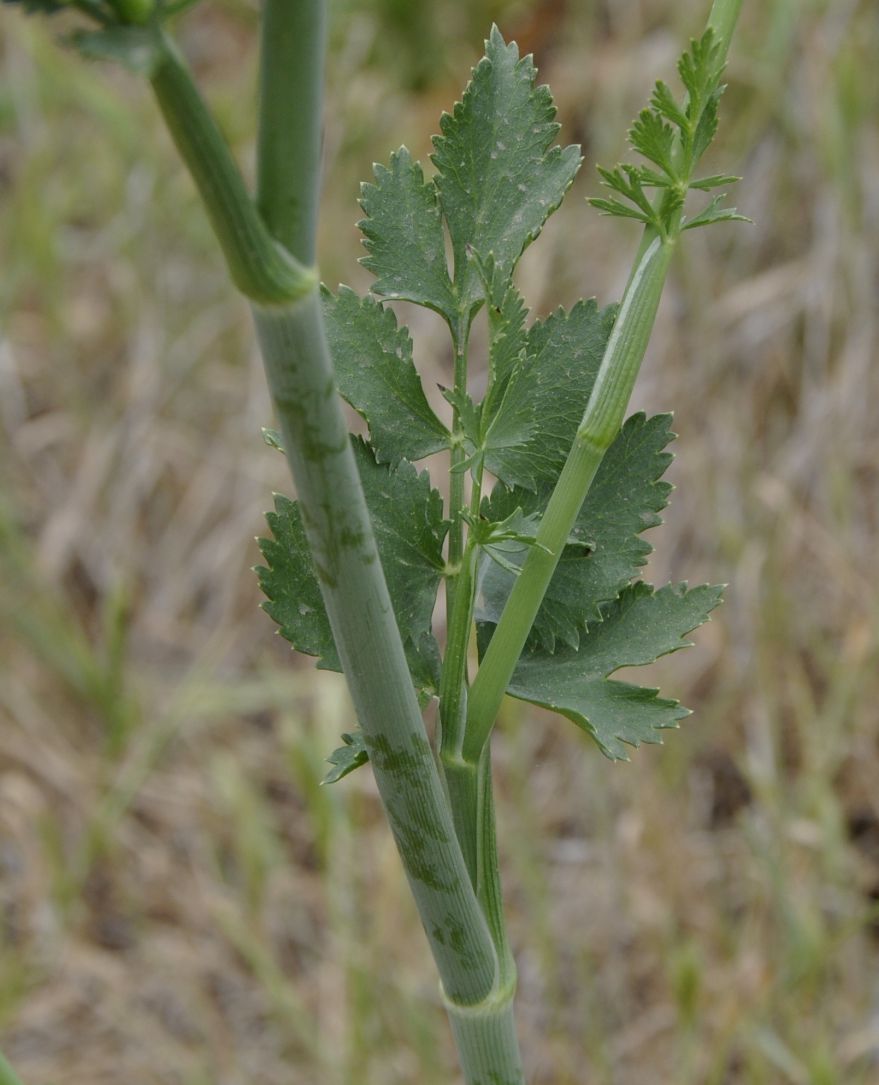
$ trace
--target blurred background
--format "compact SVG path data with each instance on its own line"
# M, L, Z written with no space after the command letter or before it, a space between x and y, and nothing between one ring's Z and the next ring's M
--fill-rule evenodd
M293 656L258 606L255 539L274 490L290 490L283 461L259 436L272 419L246 308L229 286L208 227L143 83L119 70L84 63L58 44L59 28L3 10L0 40L0 1037L27 1085L306 1085L448 1085L457 1072L432 966L368 772L321 790L324 759L353 720L342 681ZM744 174L733 202L756 222L690 234L676 263L632 408L676 411L676 491L647 576L730 582L726 604L690 650L643 675L696 709L681 731L613 766L567 721L508 703L495 745L503 870L520 978L519 1020L532 1085L875 1085L879 1080L879 389L876 298L879 287L879 19L873 0L765 0L745 5L709 171ZM538 315L583 296L617 299L637 243L637 226L598 217L583 198L598 191L594 166L623 156L625 129L658 77L670 79L684 41L703 27L708 0L339 0L333 5L320 257L325 281L367 288L356 225L358 184L402 142L425 160L440 112L458 99L492 21L531 52L557 97L564 142L582 142L587 162L567 200L521 263L519 286ZM243 0L206 1L180 23L180 39L243 164L253 163L257 5ZM402 306L428 383L448 379L449 349L434 315Z

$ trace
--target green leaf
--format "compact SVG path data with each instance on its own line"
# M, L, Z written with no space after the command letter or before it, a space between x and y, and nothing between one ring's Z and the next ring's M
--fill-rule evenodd
M509 277L525 247L536 238L550 214L559 206L581 163L579 147L550 147L559 131L551 94L546 86L535 87L536 70L530 57L520 59L516 43L506 44L495 26L486 45L486 55L477 65L461 102L440 119L441 135L434 138L435 152L432 159L438 171L436 183L452 243L455 283L461 303L468 308L478 303L480 296L479 274L466 255L469 246L485 258L492 253L498 267Z
M352 442L393 607L417 688L431 694L436 686L438 657L431 631L432 613L444 566L442 547L448 524L442 518L442 498L431 487L429 477L404 461L394 468L377 462L369 445L356 437ZM261 587L268 600L262 606L277 623L281 634L300 652L318 657L318 667L338 671L342 670L310 555L299 504L276 494L275 509L266 516L273 537L258 542L267 566L256 569Z
M536 322L527 333L524 359L519 359L498 410L497 430L502 433L504 420L514 419L524 428L528 420L533 420L533 429L525 442L504 444L498 439L485 455L486 468L505 483L535 490L545 483L554 483L564 463L585 409L617 311L613 306L599 311L594 299L578 302L570 312L559 309L543 321Z
M589 197L588 202L606 216L624 217L634 219L648 225L653 224L653 216L648 216L643 212L632 206L624 204L615 198Z
M154 29L147 26L117 26L97 31L76 31L68 37L70 42L86 59L115 61L135 74L150 76L161 59L159 43Z
M634 149L661 168L671 178L675 178L676 173L673 163L673 151L675 136L674 130L662 118L659 114L648 109L643 109L629 131L629 140Z
M607 680L609 675L623 667L640 666L690 645L685 636L705 621L721 599L722 587L705 585L687 591L686 584L668 585L655 593L650 585L639 582L626 589L617 600L603 608L601 621L593 625L576 650L568 648L553 655L538 653L524 656L517 667L507 691L513 696L555 711L572 720L593 738L608 758L628 760L625 744L636 747L643 742L661 742L661 730L676 726L690 712L676 701L659 698L657 690Z
M689 121L685 112L678 104L670 88L662 81L658 81L651 97L650 104L655 111L669 120L684 132L688 129Z
M414 461L449 447L449 431L430 408L412 358L412 342L407 328L398 326L394 313L369 297L362 298L343 286L336 296L324 289L322 296L326 331L340 393L367 421L376 455L380 460L395 463L403 459Z
M559 641L576 649L585 628L601 618L601 608L616 597L645 563L653 548L639 534L661 523L660 511L666 506L671 487L660 479L673 458L665 449L673 438L669 414L647 418L641 412L630 417L605 456L576 521L572 535L580 545L569 544L563 552L532 629L528 645L554 652ZM536 494L517 487L496 486L481 513L492 522L504 521L517 507L526 515L542 514L552 489L549 485ZM496 565L484 563L480 571L481 598L476 617L479 623L497 624L513 583L513 575ZM515 564L524 563L525 550L506 556Z
M718 187L724 187L736 183L741 180L741 177L733 175L711 175L703 178L692 180L689 185L690 189L705 191Z
M678 62L678 70L681 80L689 95L687 115L692 120L700 112L708 95L716 88L723 70L723 64L721 58L721 44L712 28L708 28L700 39L691 39L689 49L683 53Z
M412 161L409 151L403 146L391 156L389 167L374 166L376 183L362 185L360 204L366 216L359 224L368 254L360 262L377 276L372 288L374 293L390 298L411 301L439 312L451 322L455 320L458 308L447 268L445 242L436 188L432 181L425 183L420 163Z
M262 427L261 431L264 441L267 446L283 453L285 452L283 441L283 437L279 430L268 427Z
M726 195L719 194L714 196L708 206L692 218L683 222L682 230L687 230L709 225L717 222L730 221L738 221L751 222L752 220L738 213L735 208L723 208L721 204Z
M483 408L486 422L490 423L503 396L511 376L524 356L527 348L527 338L525 323L528 311L521 296L510 279L496 268L493 257L482 263L489 330L489 381Z
M326 760L333 766L325 775L321 782L322 786L336 783L362 765L368 762L369 758L362 733L359 729L351 733L344 733L340 736L344 744L335 750Z
M710 95L700 113L693 139L693 159L695 163L699 161L713 140L717 130L718 122L718 113L719 99L723 88L719 88Z

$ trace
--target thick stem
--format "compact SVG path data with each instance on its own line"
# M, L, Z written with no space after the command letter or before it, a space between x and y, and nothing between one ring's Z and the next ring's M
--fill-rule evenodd
M258 208L272 235L299 260L309 266L314 263L318 205L323 76L326 28L326 0L264 0L262 13L257 196Z
M175 46L161 30L157 28L157 48L160 58L151 77L151 83L171 134L195 182L224 253L233 281L245 296L264 305L291 302L314 289L317 279L313 271L299 262L276 242L267 229L249 196L244 182L225 141L203 100Z
M674 244L656 237L644 254L629 283L577 435L540 524L536 538L510 594L469 694L467 723L463 755L465 761L476 765L487 741L506 690L548 586L581 507L605 453L619 431L652 328Z
M317 291L285 310L255 308L255 319L270 388L280 423L327 612L370 757L375 777L447 995L453 1001L468 1004L482 1000L494 989L497 967L496 955L464 863L416 699L384 579L334 379L324 333Z
M449 1004L447 1008L467 1085L525 1085L525 1078L518 1047L513 1010L513 990L503 998L481 1006L466 1009Z

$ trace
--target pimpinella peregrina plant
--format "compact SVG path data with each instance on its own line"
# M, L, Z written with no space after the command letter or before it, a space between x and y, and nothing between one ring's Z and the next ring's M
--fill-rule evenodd
M329 784L369 761L433 954L468 1085L521 1085L525 1082L512 1013L517 974L505 933L496 848L489 740L505 694L546 707L573 721L613 760L642 743L656 742L689 712L676 701L611 676L678 650L720 601L720 587L670 584L656 590L638 577L651 550L642 533L658 525L669 494L670 416L625 415L673 253L684 231L741 217L715 193L737 179L699 174L700 163L716 132L723 69L741 0L714 0L706 31L679 61L680 95L660 81L628 136L644 163L599 170L609 194L590 201L602 212L641 222L643 235L621 303L604 309L591 299L533 321L513 279L518 260L561 204L582 163L578 148L555 145L559 129L549 88L536 85L534 64L494 29L461 101L441 119L429 176L403 147L361 192L366 267L375 275L370 294L321 289L314 265L325 0L265 0L262 12L257 193L252 197L166 26L190 0L3 0L45 14L72 8L95 24L68 39L88 57L116 59L148 78L173 138L194 179L237 288L249 299L279 425L265 437L288 458L299 497L277 497L259 571L266 609L295 648L346 674L358 723L330 757ZM403 299L434 310L448 326L454 360L447 423L432 410L414 364L412 340L385 302ZM488 327L487 377L475 398L469 345L475 320ZM449 456L449 500L445 503L418 462L440 452ZM369 440L350 437L335 390L367 421ZM433 699L440 705L435 739L429 740L421 711ZM443 646L432 621L441 588L448 622Z

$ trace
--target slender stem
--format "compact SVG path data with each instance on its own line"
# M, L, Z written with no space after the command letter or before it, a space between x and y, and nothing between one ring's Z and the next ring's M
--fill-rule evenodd
M461 468L465 458L465 450L461 442L460 423L460 413L457 406L453 406L452 432L454 441L451 449L450 466L449 516L451 523L448 539L448 563L452 572L446 584L447 615L450 622L453 611L457 582L457 569L463 557L463 522L460 514L465 502L465 473ZM454 369L454 390L457 395L466 394L467 354L469 334L469 319L463 316L455 326L451 326L455 352Z
M477 894L488 923L498 956L500 971L500 987L515 991L517 979L516 966L507 938L497 847L495 810L493 792L490 744L485 744L478 768L478 814Z
M468 679L467 662L475 599L475 573L476 551L468 541L457 576L440 684L440 761L456 832L473 887L477 885L477 777L473 766L461 762L461 748L465 728Z
M159 60L151 77L153 88L171 134L195 182L224 253L233 280L244 295L256 302L267 305L291 302L314 289L317 280L314 272L297 261L272 238L257 212L227 145L191 77L176 47L160 28L156 32Z
M298 259L308 266L314 263L319 186L323 75L326 29L326 0L264 0L262 14L257 199L258 208L272 235Z
M656 237L646 252L630 280L577 435L538 529L535 546L530 549L520 574L517 578L470 691L463 757L465 761L476 764L492 729L505 692L570 532L606 451L618 433L650 335L674 244Z
M569 534L606 451L619 431L650 335L678 231L664 238L650 225L644 233L610 340L573 446L549 502L536 539L549 553L536 546L530 551L508 599L469 694L463 761L476 765L490 735L504 695ZM721 60L725 60L743 0L714 0L707 24L720 39Z

